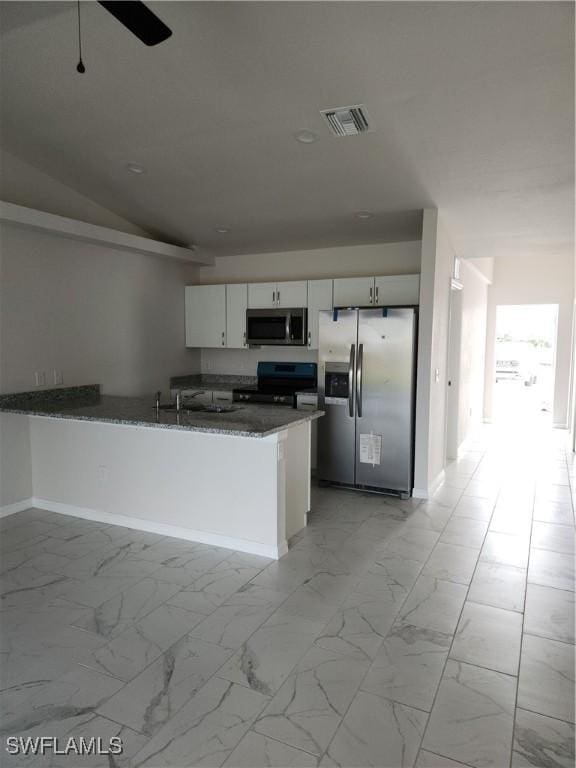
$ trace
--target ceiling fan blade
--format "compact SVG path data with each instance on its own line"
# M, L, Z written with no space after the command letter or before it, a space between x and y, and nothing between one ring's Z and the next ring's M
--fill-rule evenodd
M103 7L147 46L153 46L162 42L171 36L172 32L143 2L130 0L114 1L98 0L99 4Z

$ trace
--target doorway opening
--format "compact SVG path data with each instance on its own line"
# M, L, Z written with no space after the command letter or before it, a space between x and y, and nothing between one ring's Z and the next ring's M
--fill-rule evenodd
M538 304L534 305L499 305L496 309L495 378L493 410L493 421L499 424L523 426L552 426L558 310L558 305Z

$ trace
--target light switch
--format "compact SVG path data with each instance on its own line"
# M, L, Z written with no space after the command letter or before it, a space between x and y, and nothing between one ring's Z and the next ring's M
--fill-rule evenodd
M439 369L435 369L435 381L437 384L440 380L440 371Z

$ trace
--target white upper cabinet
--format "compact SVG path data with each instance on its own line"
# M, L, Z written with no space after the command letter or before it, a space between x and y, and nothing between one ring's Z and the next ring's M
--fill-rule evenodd
M263 309L272 308L277 306L276 295L276 282L268 283L254 283L248 284L248 307L252 309Z
M186 340L186 347L224 347L226 343L226 285L198 285L196 286L187 286L185 290Z
M374 301L374 277L354 277L352 278L340 278L334 279L334 307L368 306L372 305Z
M278 307L285 308L302 308L307 306L308 297L307 292L307 281L287 281L277 283L276 288L277 294L276 298Z
M376 306L386 306L419 305L419 297L420 275L416 274L406 275L348 278L340 278L334 279L334 307L361 306L365 307Z
M246 309L300 308L308 307L308 335L307 346L311 349L318 349L318 312L336 307L354 307L418 305L420 278L419 274L405 275L327 279L304 281L292 281L240 284L187 286L185 295L186 307L186 346L191 347L246 348Z
M383 276L375 277L375 285L374 304L378 306L387 306L418 305L419 301L420 277L417 273L409 275Z
M324 310L332 310L333 306L333 279L324 279L322 280L314 280L308 281L308 337L307 344L309 349L318 349L319 311Z
M287 281L275 283L252 283L248 285L248 307L252 309L283 308L307 307L307 281Z
M230 284L226 286L226 346L229 348L246 348L246 311L248 304L248 288L247 284Z

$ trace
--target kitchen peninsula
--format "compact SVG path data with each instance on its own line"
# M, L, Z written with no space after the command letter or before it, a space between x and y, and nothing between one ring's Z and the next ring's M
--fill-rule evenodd
M243 404L228 408L193 407L179 412L155 409L153 398L102 396L98 385L0 396L0 418L5 435L28 429L32 496L11 507L34 506L54 511L276 558L286 553L289 539L305 525L309 507L310 447L310 423L323 414L319 411L300 411L292 408Z

